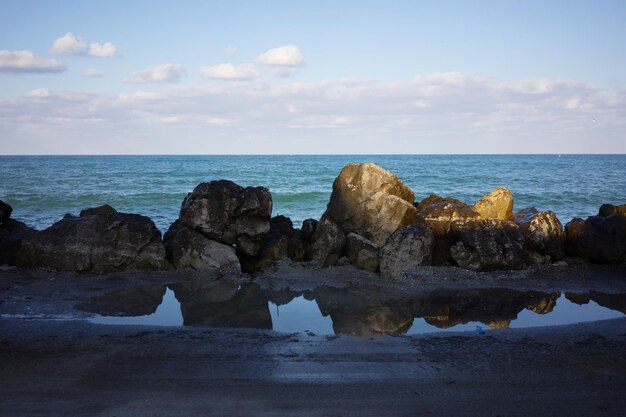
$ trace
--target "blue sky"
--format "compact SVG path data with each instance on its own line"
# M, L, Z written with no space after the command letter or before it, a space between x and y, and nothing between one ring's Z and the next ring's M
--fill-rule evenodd
M192 153L509 153L626 152L626 1L397 1L393 2L269 1L186 2L1 1L0 36L0 152L7 154Z

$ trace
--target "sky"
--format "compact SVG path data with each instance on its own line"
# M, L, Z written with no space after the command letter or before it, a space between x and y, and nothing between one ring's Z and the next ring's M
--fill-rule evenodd
M0 154L351 154L626 153L626 1L486 1L190 1L0 1Z

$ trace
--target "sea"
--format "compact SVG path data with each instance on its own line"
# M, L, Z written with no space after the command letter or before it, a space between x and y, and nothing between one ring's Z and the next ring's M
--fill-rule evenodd
M298 226L307 218L319 219L325 210L332 190L333 181L345 165L352 162L373 162L392 172L413 190L418 201L432 194L451 196L471 205L498 185L509 188L514 196L516 210L529 207L554 211L564 225L574 217L584 218L596 214L602 203L626 204L626 155L564 155L281 155L105 156L0 156L0 198L14 208L12 217L40 230L48 227L68 213L76 215L85 208L108 204L122 212L144 214L152 219L163 233L177 217L184 197L200 183L220 179L231 180L243 186L263 186L269 188L273 198L273 215L286 215Z

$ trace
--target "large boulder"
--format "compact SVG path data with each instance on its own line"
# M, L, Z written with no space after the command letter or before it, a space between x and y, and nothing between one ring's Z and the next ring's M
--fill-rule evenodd
M119 213L110 206L103 206L98 208L82 211L80 217L67 216L47 229L29 235L23 238L16 265L28 268L49 267L64 271L100 273L120 271L128 269L149 270L166 270L168 265L161 239L161 234L150 218L135 214Z
M1 200L0 201L0 225L10 218L13 209L10 205Z
M305 242L311 243L317 227L318 221L314 219L307 219L303 221L301 229L301 237Z
M485 271L501 269L520 269L527 264L528 255L524 248L524 236L519 226L512 221L493 220L473 220L452 222L450 232L456 242L450 249L450 256L456 264L463 268L478 271Z
M571 255L582 257L593 262L604 263L626 263L626 216L618 214L613 214L606 216L593 216L583 220L579 218L574 219L565 226L565 243L567 252Z
M418 213L417 219L417 223L427 226L434 233L435 241L433 252L433 265L448 265L452 263L450 256L450 247L456 242L450 233L451 223L455 221L471 220L480 218L479 214L473 210L472 206L450 197L441 197L433 194L416 204L416 208Z
M392 234L380 251L380 270L382 278L393 279L403 277L408 270L416 266L431 265L434 245L434 235L429 229L421 225L412 225L399 230Z
M529 208L518 211L513 217L514 220L520 227L525 236L526 242L526 246L528 250L535 251L541 255L545 255L550 256L551 261L561 260L564 256L564 228L554 212L550 211L539 212L536 208Z
M260 250L262 237L268 233L270 226L269 222L272 210L272 198L270 193L265 187L248 187L244 188L231 181L219 180L199 184L184 200L181 207L179 219L184 226L200 232L209 239L229 245L235 244L239 252L253 256Z
M598 215L604 217L605 217L616 214L619 215L626 216L626 204L619 205L607 204L603 204L599 209L599 211Z
M397 230L415 222L417 211L413 205L414 199L414 194L405 184L394 175L373 163L366 163L360 164L352 163L345 166L333 183L333 189L326 214L346 232L354 232L373 242L377 245L383 245L391 234Z
M344 250L345 256L349 259L352 264L361 269L367 270L371 272L377 272L379 268L379 248L372 242L355 233L351 232L346 235L346 244Z
M235 253L235 249L231 246L223 244L207 238L201 233L184 226L181 222L177 220L164 235L163 242L168 259L176 269L184 269L188 268L205 271L210 270L216 270L226 273L241 273L241 268L240 263Z
M239 254L242 261L242 269L246 272L255 272L267 268L279 260L288 258L294 261L304 261L306 248L309 243L302 239L302 233L299 229L295 229L291 220L287 217L281 215L273 217L270 221L270 228L269 233L262 239L261 248L256 256L252 257L244 254Z
M324 214L318 223L310 245L306 252L306 260L315 260L319 262L324 266L328 266L335 265L341 256L346 240L346 234L342 227L332 220L329 216Z
M498 187L482 197L479 201L474 204L473 209L480 215L482 219L488 219L509 220L512 216L514 201L511 191L503 187Z
M10 218L6 218L0 225L0 265L16 265L18 254L21 247L22 241L24 238L36 232L35 231L19 221Z

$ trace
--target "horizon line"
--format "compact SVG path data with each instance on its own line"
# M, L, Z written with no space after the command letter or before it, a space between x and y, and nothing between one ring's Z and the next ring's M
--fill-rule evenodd
M0 157L93 157L100 156L104 157L125 156L545 156L554 155L583 156L592 155L599 156L626 155L626 153L578 153L563 152L559 153L274 153L239 153L235 154L223 153L210 154L196 153L192 154L186 153L148 153L144 154L138 153L133 153L125 154L121 153L85 154L80 153L74 154L0 154Z

